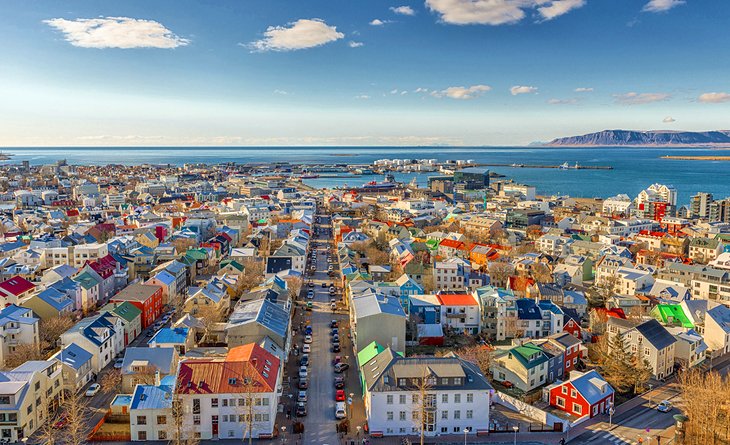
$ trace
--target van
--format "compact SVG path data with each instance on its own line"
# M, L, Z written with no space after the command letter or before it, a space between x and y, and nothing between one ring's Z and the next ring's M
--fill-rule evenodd
M346 417L346 407L345 402L337 402L335 406L335 418L338 420L345 419Z

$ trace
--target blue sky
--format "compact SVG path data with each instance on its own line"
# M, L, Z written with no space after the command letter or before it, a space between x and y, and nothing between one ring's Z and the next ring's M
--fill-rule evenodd
M725 57L730 35L726 30L730 2L689 0L382 0L153 1L14 1L0 3L0 146L149 145L516 145L610 128L695 130L726 129L730 114L730 58Z

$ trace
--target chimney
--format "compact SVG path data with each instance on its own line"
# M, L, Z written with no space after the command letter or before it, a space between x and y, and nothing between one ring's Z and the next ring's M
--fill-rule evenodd
M155 372L155 386L160 386L160 372L161 371L157 370Z

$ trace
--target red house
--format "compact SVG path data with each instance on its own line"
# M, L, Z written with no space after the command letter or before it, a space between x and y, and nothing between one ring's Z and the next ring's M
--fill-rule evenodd
M586 416L591 418L608 411L614 403L614 390L597 371L593 370L585 373L575 371L571 372L571 378L561 383L556 384L549 387L550 405L579 418Z
M576 337L577 338L581 338L582 330L580 324L573 319L569 317L567 321L563 327L563 331L567 332Z
M564 366L564 375L567 376L574 370L580 356L580 347L582 342L568 332L561 332L547 337L547 341L559 350L563 352Z
M135 283L128 286L109 300L112 302L121 302L128 301L142 311L142 330L151 325L161 315L162 309L162 297L163 289L161 286Z
M0 299L3 307L13 304L18 304L19 300L29 295L35 289L35 285L23 277L15 276L7 280L0 282Z

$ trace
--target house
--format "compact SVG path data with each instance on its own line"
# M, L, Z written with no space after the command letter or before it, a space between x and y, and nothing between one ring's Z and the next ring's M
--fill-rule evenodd
M515 297L513 293L507 290L490 286L485 286L479 288L474 292L479 302L481 313L481 332L485 334L491 339L499 341L505 340L508 335L508 311L513 313L509 320L515 321L516 315L516 309L514 309L514 303ZM509 335L512 335L514 329L510 329Z
M176 287L176 277L165 270L163 270L156 273L148 280L143 284L158 286L162 289L162 306L176 301L178 295Z
M285 351L289 351L290 346L289 323L290 317L289 310L263 297L263 299L251 301L239 301L231 314L225 327L226 342L230 348L260 341L266 337L271 338L278 347Z
M57 361L53 360L46 361L28 361L11 371L0 371L0 438L5 439L10 442L27 442L21 439L29 437L43 425L49 413L55 412L61 403L61 392L63 388L61 367Z
M187 327L172 327L170 328L163 328L156 332L154 336L148 341L148 348L172 347L175 348L179 356L184 356L188 350L194 347L194 331Z
M221 316L226 315L230 308L230 299L231 295L228 287L221 277L214 277L202 288L189 288L188 293L189 297L185 300L183 311L194 316L199 316L200 313L205 314L206 311L212 311Z
M631 353L647 361L654 378L663 379L669 376L674 372L675 352L675 344L678 340L666 330L660 323L653 319L638 324L632 321L612 317L607 320L607 332L609 336L609 354L613 338L617 335L622 335L625 346Z
M4 364L6 359L10 353L14 352L17 346L25 344L34 345L39 345L40 341L39 332L40 327L38 318L34 317L31 309L12 304L0 309L0 364Z
M698 332L693 329L689 329L677 326L666 327L667 331L674 335L677 340L675 347L675 363L683 369L688 370L700 366L705 360L708 347L703 338Z
M78 322L61 336L62 347L75 343L92 354L92 372L96 374L109 364L117 354L123 350L124 346L123 327L121 318L106 311L98 315L87 317Z
M474 436L488 432L490 423L490 399L493 389L475 365L452 354L442 357L404 357L391 348L386 348L365 363L361 363L360 372L362 376L364 392L363 396L370 435L374 437L383 436L400 436L420 434L422 423L426 437L467 433ZM428 386L425 400L419 388ZM423 411L427 412L425 420L420 418Z
M136 384L151 384L163 377L175 374L178 365L179 357L176 349L172 347L160 347L156 348L140 347L126 347L121 369L122 379L122 391L125 393L132 393Z
M269 256L266 260L265 276L268 278L279 273L293 268L293 258L281 256L277 257L273 257Z
M457 333L476 335L481 331L481 321L479 304L474 296L468 293L440 292L436 294L440 304L442 325Z
M102 308L102 311L107 311L121 318L124 332L124 346L126 346L142 333L142 312L138 307L127 301L122 302L113 302L106 305Z
M162 287L156 285L133 283L128 286L112 297L110 301L116 303L121 303L127 301L141 310L142 329L145 329L154 323L157 318L161 315L162 309Z
M130 430L130 437L132 441L162 440L161 441L173 439L177 435L175 421L172 414L173 395L175 382L174 378L167 378L164 383L157 385L147 385L139 384L134 389L129 406Z
M364 346L374 342L391 348L398 353L405 353L405 331L406 315L397 297L392 297L370 293L362 296L353 297L351 302L350 323L352 329L354 350L359 352L358 345Z
M100 300L101 290L101 277L92 270L85 270L71 279L79 285L81 292L81 306L79 309L85 313L91 312L96 306Z
M23 277L15 276L0 283L0 304L5 307L9 304L17 304L22 300L31 295L35 289L35 285Z
M92 368L92 354L87 351L75 343L72 343L67 345L51 357L50 360L55 360L61 364L64 390L69 393L79 392L92 378L94 374Z
M500 382L509 382L517 388L524 392L528 392L538 387L548 383L548 373L550 356L540 347L532 343L526 343L507 349L498 350L493 355L491 370L493 379Z
M48 287L42 291L27 298L19 304L22 306L31 309L35 314L43 320L55 317L72 314L75 310L74 305L74 301L66 294L52 287Z
M596 370L586 372L572 371L568 380L552 385L548 388L550 405L563 411L577 418L587 417L591 418L609 411L614 405L614 390Z
M190 409L185 409L183 423L186 427L185 438L198 437L204 440L215 439L271 438L273 436L280 391L282 387L279 359L253 342L243 345L231 348L225 358L186 359L180 362L176 387L176 391L182 405ZM251 412L254 418L248 423L247 418Z
M573 335L567 332L563 332L551 335L542 340L546 343L552 346L562 353L563 359L563 371L561 375L569 375L576 367L581 354L581 348L582 342Z
M408 313L411 321L415 321L422 324L441 324L441 304L439 298L435 295L427 294L429 295L412 295L409 299L409 309Z
M689 258L696 262L703 263L707 263L716 259L722 253L723 245L720 240L715 238L695 237L689 243Z

